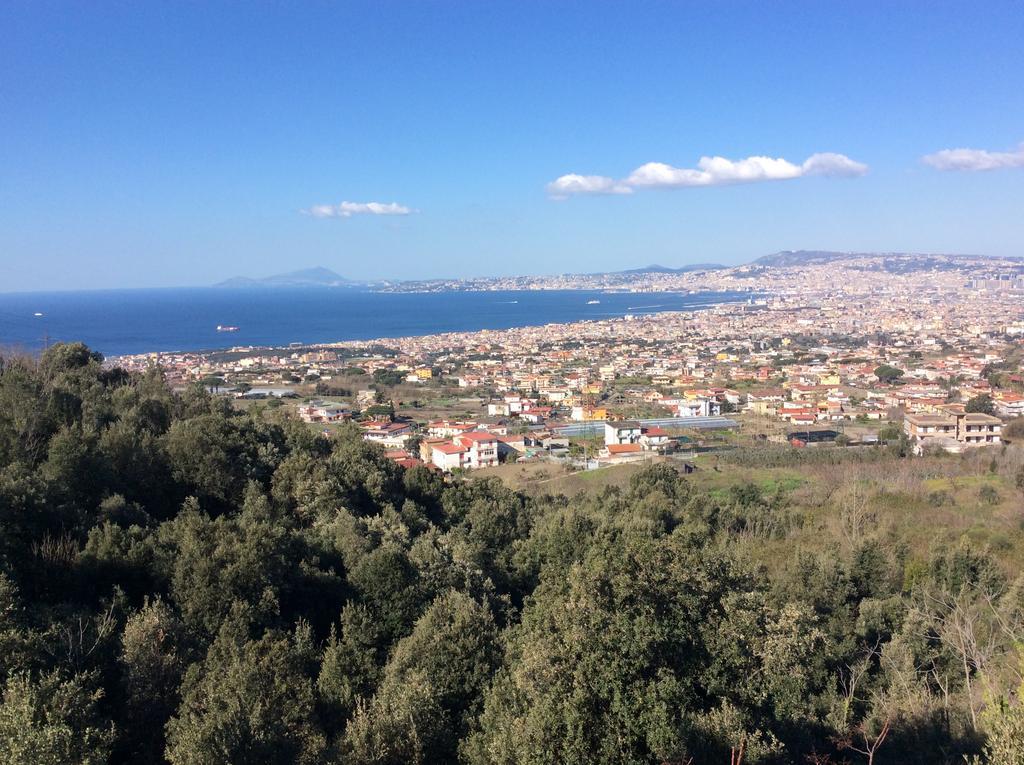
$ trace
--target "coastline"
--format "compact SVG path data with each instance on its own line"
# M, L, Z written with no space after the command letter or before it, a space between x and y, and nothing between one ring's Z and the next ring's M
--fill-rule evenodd
M108 356L107 363L134 366L156 360L178 362L189 358L222 361L260 355L301 354L318 351L347 351L350 357L355 358L386 350L405 355L436 354L461 350L476 346L492 348L499 352L540 344L573 342L602 343L645 338L653 342L660 342L681 334L697 331L697 316L710 314L723 319L767 310L764 303L751 304L746 300L724 300L694 305L685 310L657 310L571 321L521 325L509 327L428 333L281 345L237 345L227 348L149 352ZM758 300L766 301L767 295L758 295Z
M576 290L497 290L432 293L386 293L323 289L221 290L207 289L64 293L10 296L0 300L0 344L37 352L47 343L80 340L107 356L118 357L141 354L227 351L232 348L277 348L371 342L446 333L458 333L571 323L666 311L704 309L709 306L761 297L765 293L748 290L685 290L657 292ZM238 333L216 332L218 326L239 327Z

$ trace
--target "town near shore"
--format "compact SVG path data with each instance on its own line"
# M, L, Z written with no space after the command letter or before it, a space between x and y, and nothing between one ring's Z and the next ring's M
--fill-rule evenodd
M792 448L876 448L887 443L917 454L998 446L1024 423L1024 262L963 256L795 252L777 254L737 268L649 269L614 274L447 284L452 288L596 288L683 292L740 291L749 299L691 311L628 315L596 321L283 348L238 347L219 351L145 354L109 360L134 371L158 364L172 385L199 383L243 406L285 407L328 437L351 421L394 460L407 467L421 463L446 473L498 468L502 463L552 463L569 471L591 470L627 462L674 458L691 471L707 456L738 448L787 443Z

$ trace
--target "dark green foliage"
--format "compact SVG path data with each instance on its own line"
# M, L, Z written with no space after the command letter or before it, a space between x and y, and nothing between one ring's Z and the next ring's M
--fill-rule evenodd
M887 364L882 364L874 369L874 375L881 381L891 383L901 378L904 374L903 370L897 368Z
M122 635L122 650L119 658L122 668L123 734L119 743L122 755L130 762L159 762L165 749L164 728L180 703L180 685L189 664L194 658L189 639L183 625L169 606L158 599L146 604L128 619Z
M560 763L727 763L732 747L744 745L744 763L856 762L846 745L889 725L884 762L960 762L970 754L1008 752L1020 721L1014 705L986 706L985 694L1016 686L1014 643L1024 637L1024 587L983 551L966 544L912 560L896 538L881 533L833 534L827 555L785 547L799 524L821 522L795 513L784 491L751 481L712 494L665 463L643 468L626 486L591 495L529 498L494 480L447 480L423 468L403 470L348 425L327 440L280 410L236 411L197 384L174 394L156 369L137 376L106 367L82 345L56 345L40 359L0 359L0 761L16 763ZM897 427L891 450L768 447L723 454L721 467L792 465L827 471L839 466L879 465L909 451ZM761 567L763 548L782 560L771 576ZM941 488L927 500L937 508L951 501Z
M374 371L373 376L374 381L380 385L391 386L399 385L404 381L405 377L401 372L395 370L379 369Z
M175 765L222 762L254 765L271 762L318 763L327 743L316 722L313 683L309 673L316 661L314 650L304 629L291 634L268 631L260 639L249 639L242 608L237 610L226 620L204 661L189 668L182 689L182 702L177 714L167 726L167 759Z
M103 720L98 708L103 698L103 691L97 687L96 673L63 679L56 673L49 673L34 681L28 674L9 675L3 688L3 700L0 704L0 761L10 765L63 765L67 763L81 763L85 765L99 765L107 761L115 733L113 725Z
M1000 501L1000 495L994 487L985 485L979 488L978 495L979 502L989 505L997 505Z
M991 396L988 394L980 394L968 400L965 405L964 411L970 413L981 413L991 415L995 414L995 406Z

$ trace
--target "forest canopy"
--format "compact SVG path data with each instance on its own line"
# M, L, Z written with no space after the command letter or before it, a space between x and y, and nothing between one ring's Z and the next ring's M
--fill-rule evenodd
M652 465L625 485L578 497L527 497L492 479L446 481L422 467L402 469L352 429L326 439L279 409L236 410L200 385L174 393L156 368L138 376L104 366L102 357L79 344L59 344L36 359L0 356L0 761L6 763L320 763L724 763L741 751L743 763L852 762L1022 762L1024 717L1013 696L1023 677L1017 646L1024 635L1024 585L985 548L965 542L915 559L900 539L870 534L838 535L817 552L785 544L785 528L798 523L782 497L749 485L714 494L668 465ZM784 564L767 568L757 550L768 543L783 550Z

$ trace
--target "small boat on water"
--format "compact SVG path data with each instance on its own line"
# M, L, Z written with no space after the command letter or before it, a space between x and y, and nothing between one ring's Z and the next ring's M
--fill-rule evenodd
M41 312L35 312L34 315L36 317L42 317L44 314Z
M239 327L230 325L217 325L216 330L219 332L235 332L239 331Z
M591 305L600 304L600 300L592 299L594 300L591 300L587 301L587 305Z

